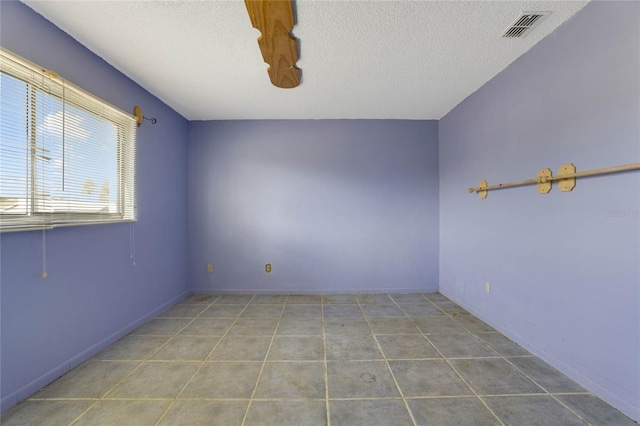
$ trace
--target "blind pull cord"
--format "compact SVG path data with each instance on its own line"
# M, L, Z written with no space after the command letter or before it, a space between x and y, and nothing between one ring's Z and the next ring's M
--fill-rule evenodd
M62 93L62 151L62 191L65 191L65 158L66 160L65 153L65 138L66 130L65 126L66 124L66 107L65 96L66 94L64 81L63 80Z
M130 258L132 262L132 265L134 266L136 265L135 258L135 228L134 230L135 223L131 221L130 226Z
M43 267L42 278L47 278L48 274L47 274L46 253L46 232L44 228L42 231L43 232L42 237L42 255Z

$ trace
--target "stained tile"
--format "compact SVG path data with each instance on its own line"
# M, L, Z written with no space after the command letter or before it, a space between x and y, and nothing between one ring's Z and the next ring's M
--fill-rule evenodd
M274 425L283 426L308 426L327 425L326 412L326 403L323 401L253 401L247 414L245 426L270 426Z
M146 362L125 379L110 392L105 396L111 398L174 398L186 384L198 367L199 363L156 362Z
M60 426L67 426L80 416L81 414L95 403L94 401L31 401L27 400L10 409L3 413L1 418L3 426L28 426L35 425Z
M158 424L158 426L172 426L217 425L240 425L249 401L206 401L178 400L170 408Z
M244 318L240 317L228 331L229 336L249 335L258 336L270 336L274 334L278 322L278 318Z
M253 304L247 306L245 310L241 314L240 318L247 317L270 318L279 318L283 310L284 304Z
M487 334L483 333L478 335L481 339L496 351L500 354L506 357L511 356L516 356L529 355L530 353L525 349L501 334L497 333L489 333Z
M327 360L369 360L384 359L373 336L367 335L358 335L356 336L326 336L325 340L326 342Z
M81 417L73 426L101 426L136 425L154 425L171 403L168 401L134 401L100 401L90 410Z
M215 304L211 306L200 315L200 318L234 318L238 317L245 307L245 305L233 305Z
M347 305L349 304L337 304L333 305L327 305L323 307L323 314L325 318L351 317L360 317L363 315L359 305L355 304Z
M435 303L451 303L451 300L450 300L443 295L439 293L429 293L425 294L426 298Z
M322 336L306 336L302 337L278 336L274 338L267 360L324 360L324 348Z
M331 426L369 426L373 425L400 426L412 425L413 423L409 414L402 400L377 399L375 400L349 400L329 401L331 422Z
M373 317L368 320L374 334L421 334L421 332L407 317Z
M449 365L444 360L438 359L433 360L397 361L389 361L393 373L404 395L408 397L441 396L472 395L471 391Z
M320 304L286 304L282 316L285 317L296 317L319 318L322 316L322 309Z
M399 304L404 303L423 303L427 301L422 293L412 293L408 294L388 294L395 302Z
M325 318L324 322L325 324L325 333L328 335L367 335L371 333L368 322L363 318L344 317L346 318Z
M440 302L442 303L437 303L439 308L448 314L452 314L459 315L464 314L468 314L470 313L458 305L452 302L450 303L444 303Z
M604 426L633 426L638 424L619 411L593 395L561 395L557 398L568 406L587 421L593 425Z
M210 353L220 338L216 336L176 336L164 346L159 351L155 353L151 359L156 360L190 360L188 361L204 360Z
M572 426L583 426L584 422L552 398L552 397L545 395L539 396L517 396L495 397L485 397L484 400L493 411L505 424L510 425L545 426L553 425Z
M356 296L358 300L360 304L364 304L377 305L394 305L394 303L388 295L384 294L361 294Z
M322 335L323 331L322 320L321 318L281 318L276 334L279 335Z
M410 399L408 403L418 426L488 426L501 425L496 418L482 403L478 398L463 397L461 398L444 398Z
M482 359L470 359L452 360L450 361L454 367L478 394L485 395L522 394L531 393L542 393L543 390L512 366L508 364L505 360L498 358L484 358Z
M149 321L138 328L131 333L133 335L172 335L177 333L191 321L190 319L162 318L154 318Z
M249 399L255 387L262 364L261 362L209 362L204 364L180 396L180 398L203 398L207 399L222 398L244 398Z
M490 357L498 355L484 343L473 335L467 333L465 334L434 334L429 336L431 343L442 353L444 357L449 358L478 357Z
M95 358L103 360L144 360L148 358L170 339L172 336L157 336L135 335L128 335L97 354Z
M286 302L288 304L313 304L320 305L322 302L322 296L318 295L289 295Z
M252 299L255 297L251 295L223 295L214 303L217 305L224 304L245 305L252 301Z
M399 305L402 310L406 315L411 316L421 316L440 315L444 315L446 314L435 305L430 302L426 301L424 303L402 304Z
M387 359L410 359L433 358L440 358L439 354L431 344L421 335L379 335L377 339Z
M73 369L66 374L50 384L33 396L36 398L100 398L128 374L140 364L138 362L108 361L88 361Z
M255 297L251 300L251 304L278 304L283 305L286 301L288 296L284 295L260 295Z
M197 318L180 332L181 335L203 335L220 336L225 334L234 321L234 319L228 318Z
M318 362L266 362L256 390L255 398L259 399L272 398L289 398L293 399L312 398L325 398L324 368L322 363Z
M347 362L337 361L328 363L327 367L328 377L328 384L329 398L378 398L399 397L400 395L387 366L385 362L381 361L349 361Z
M357 304L357 300L355 295L327 295L323 297L323 302L325 305L330 304Z
M445 316L419 316L421 317L412 316L410 318L424 334L436 334L459 333L468 333L465 329L455 321Z
M472 315L468 314L469 315L454 315L455 320L459 322L463 326L473 334L483 333L487 333L496 332L492 327Z
M207 305L215 302L220 296L218 295L199 295L195 294L197 295L192 295L188 296L178 303L185 304L203 304Z
M211 360L222 360L239 361L243 360L252 361L260 361L264 360L268 348L271 341L271 337L261 336L227 336L222 340L209 358Z
M159 314L156 318L194 318L206 309L206 305L190 304L176 304Z
M527 375L551 393L570 392L586 392L583 388L572 380L552 367L548 364L536 357L528 357L510 358L509 361L513 363Z
M367 318L371 320L373 316L374 317L389 317L393 316L398 317L404 317L405 315L403 311L395 305L390 304L388 305L383 304L379 305L368 305L362 304L361 306L364 313Z

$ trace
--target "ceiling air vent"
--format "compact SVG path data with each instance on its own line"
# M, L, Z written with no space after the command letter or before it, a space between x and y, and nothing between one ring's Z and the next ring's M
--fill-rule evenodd
M525 36L528 32L542 21L550 12L523 12L515 21L502 35L502 37L509 38L521 38Z

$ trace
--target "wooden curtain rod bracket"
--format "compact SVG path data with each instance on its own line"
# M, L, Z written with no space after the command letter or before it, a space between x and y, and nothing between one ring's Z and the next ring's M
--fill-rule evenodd
M488 191L493 190L527 185L536 184L539 193L545 194L550 192L553 181L558 181L558 187L563 192L569 192L576 186L576 178L629 171L640 170L640 163L636 163L606 168L596 169L580 172L576 172L576 167L571 163L561 165L557 176L552 176L551 169L540 169L536 178L512 182L493 185L488 186L486 180L481 181L478 188L469 188L467 192L472 193L477 192L482 200L486 198Z
M137 125L139 126L142 124L143 120L147 120L151 122L151 124L156 124L158 119L154 118L148 118L144 116L141 107L136 105L134 108L133 113Z

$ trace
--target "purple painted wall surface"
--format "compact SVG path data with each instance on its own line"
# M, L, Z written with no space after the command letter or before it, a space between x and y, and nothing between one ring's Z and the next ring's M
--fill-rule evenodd
M573 192L561 193L555 185L549 195L539 195L534 186L491 191L485 201L465 191L485 178L492 184L534 177L539 169L550 167L555 175L561 163L575 163L577 171L640 162L640 2L594 2L455 108L439 122L440 165L440 291L537 354L636 420L640 420L640 216L640 172L633 172L579 179ZM487 280L491 286L490 294L484 293Z
M437 291L438 285L438 172L437 121L323 120L319 121L229 121L189 123L189 207L190 281L196 292L325 293ZM272 263L273 273L265 274L264 263ZM214 263L214 273L206 273L207 262Z
M1 386L2 409L6 409L45 385L123 334L166 305L172 303L187 292L187 246L186 143L188 127L187 121L22 3L2 1L1 5L0 38L2 46L40 65L57 71L60 75L128 112L138 103L148 116L155 116L159 121L154 127L147 123L139 128L137 173L139 222L135 224L135 267L130 260L130 224L88 226L56 229L46 233L47 264L48 278L42 279L42 231L0 234Z

